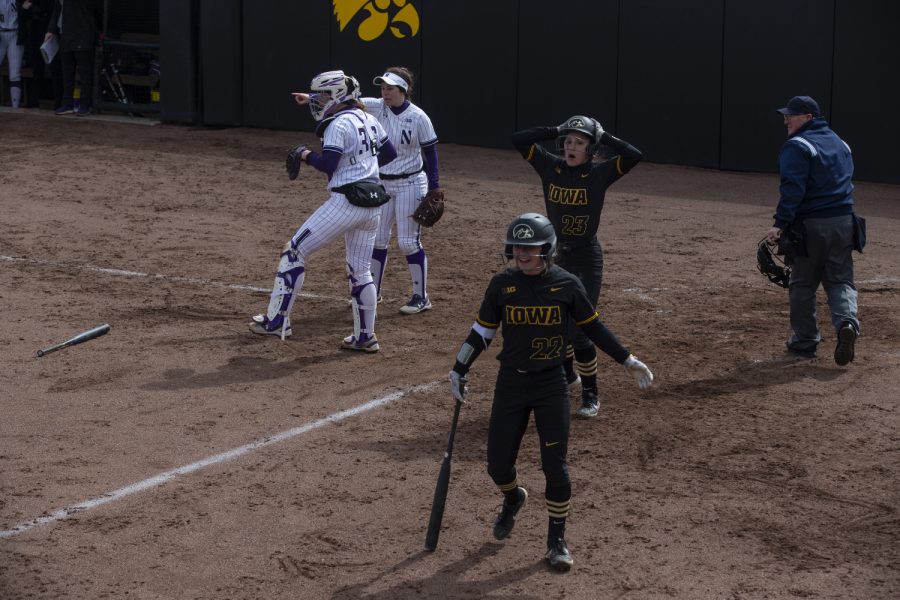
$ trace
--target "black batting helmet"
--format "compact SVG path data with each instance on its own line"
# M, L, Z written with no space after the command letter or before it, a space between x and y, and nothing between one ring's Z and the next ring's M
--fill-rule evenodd
M563 150L565 136L572 133L579 133L585 136L589 139L589 147L588 151L591 155L596 154L599 149L602 130L598 128L598 124L593 118L581 115L576 115L569 118L559 129L559 137L557 141L558 150Z
M541 257L549 262L556 252L557 242L555 231L551 222L543 215L531 212L522 214L514 219L508 227L504 252L505 257L510 261L513 257L513 245L528 246L541 246Z

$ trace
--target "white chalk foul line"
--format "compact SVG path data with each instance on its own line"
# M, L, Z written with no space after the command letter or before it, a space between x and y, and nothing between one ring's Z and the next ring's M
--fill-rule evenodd
M242 284L228 284L205 279L170 275L147 273L115 268L103 267L88 264L86 265L69 264L25 257L16 257L0 255L0 262L23 263L50 267L57 269L68 269L100 273L124 277L158 279L160 280L204 286L210 286L230 289L270 293L272 288L263 288ZM302 292L298 292L297 296L347 302L347 298L327 296Z
M352 408L338 412L323 418L250 443L165 472L110 492L58 510L52 513L15 526L7 530L0 530L0 539L14 537L31 529L69 518L77 514L126 497L144 491L160 486L180 476L188 474L213 465L233 460L254 451L292 438L322 427L357 415L387 404L413 393L427 391L436 387L441 381L428 382L403 391L399 391Z

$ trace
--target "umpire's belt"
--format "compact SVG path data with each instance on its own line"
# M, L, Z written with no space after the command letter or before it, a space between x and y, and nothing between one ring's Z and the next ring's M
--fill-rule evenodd
M562 253L570 253L583 248L599 246L599 241L595 236L586 242L561 242L558 246L558 251Z
M404 179L416 175L424 170L424 166L415 171L410 173L400 174L379 174L381 180L395 180Z

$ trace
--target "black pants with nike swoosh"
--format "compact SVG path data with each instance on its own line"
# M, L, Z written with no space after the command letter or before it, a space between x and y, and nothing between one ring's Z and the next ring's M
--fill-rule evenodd
M487 448L487 465L488 473L498 487L506 486L517 479L516 462L521 443L533 412L540 446L542 468L545 475L545 496L548 501L560 503L569 501L571 494L571 486L566 459L570 425L570 410L568 389L563 368L559 365L554 368L534 373L523 373L515 369L501 366L497 378L489 425Z

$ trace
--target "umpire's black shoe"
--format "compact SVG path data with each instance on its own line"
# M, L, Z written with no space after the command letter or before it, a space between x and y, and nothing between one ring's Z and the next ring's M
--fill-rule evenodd
M507 537L514 527L516 516L526 502L528 494L524 487L518 486L516 490L519 499L513 504L509 504L505 500L497 517L494 525L493 532L495 539L501 540Z
M564 539L560 537L553 540L548 540L548 549L545 557L551 568L555 569L562 572L566 572L570 570L574 562Z
M597 393L591 390L582 390L582 406L578 409L577 413L580 417L587 418L592 418L597 416L600 406L600 402Z
M792 356L797 357L810 359L817 358L817 354L815 348L811 349L800 349L792 347L788 345L787 348L787 353Z
M855 344L858 334L853 324L849 321L842 324L837 336L837 343L834 354L834 359L836 364L842 366L846 365L854 360L855 352Z

